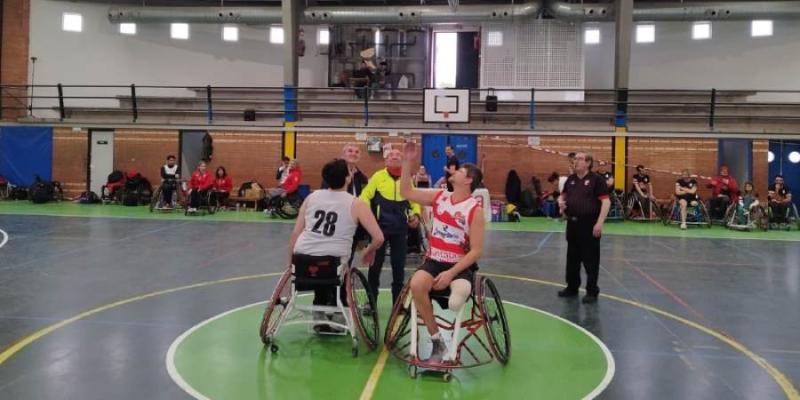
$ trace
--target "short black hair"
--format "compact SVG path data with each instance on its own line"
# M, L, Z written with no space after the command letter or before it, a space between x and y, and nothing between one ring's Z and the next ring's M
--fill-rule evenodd
M547 179L548 184L549 183L553 183L559 180L560 177L558 173L557 172L553 172Z
M779 178L784 179L784 176L780 174L778 174L772 179L776 179Z
M465 163L460 167L466 169L467 177L471 178L472 180L470 187L471 192L474 192L482 183L483 176L482 172L475 164L469 163Z
M175 160L176 158L176 156L169 154L171 155L169 155L165 158L168 160L172 159Z
M637 170L641 169L644 170L645 168L645 166L640 164L641 165L637 165L636 168Z
M283 156L282 159L282 161L289 162L290 160L290 158L286 156Z
M323 180L328 184L329 188L335 190L340 189L345 186L347 177L349 173L347 162L342 159L335 159L330 161L323 166L322 175Z
M567 157L571 159L574 159L576 156L576 152L571 152L569 153L568 153Z

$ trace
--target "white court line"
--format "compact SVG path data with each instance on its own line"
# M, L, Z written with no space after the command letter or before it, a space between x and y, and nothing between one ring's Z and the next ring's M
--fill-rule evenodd
M0 248L2 248L7 242L9 238L9 236L6 232L1 229L0 228L0 232L3 236L3 240L1 241L0 242Z

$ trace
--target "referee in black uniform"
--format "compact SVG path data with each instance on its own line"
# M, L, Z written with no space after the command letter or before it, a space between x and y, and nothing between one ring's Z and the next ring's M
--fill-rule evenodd
M586 270L587 278L586 295L581 302L586 303L596 303L599 292L598 282L600 251L600 241L603 225L609 211L610 205L607 186L604 177L592 172L593 158L590 154L583 152L578 152L575 157L574 166L574 174L570 175L559 198L559 204L562 215L566 216L567 221L566 236L568 244L566 271L567 287L558 292L559 297L576 297L581 283L580 271L582 263Z

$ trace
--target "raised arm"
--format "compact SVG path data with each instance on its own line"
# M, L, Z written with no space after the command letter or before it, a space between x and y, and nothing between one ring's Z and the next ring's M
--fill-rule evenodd
M362 261L363 265L368 266L372 264L376 250L381 247L384 242L384 237L375 217L368 205L362 201L357 199L352 205L353 214L356 218L358 223L365 229L370 236L371 240L368 246L364 251Z
M425 190L414 188L411 181L411 166L412 160L415 160L417 155L416 143L409 140L404 144L404 155L400 183L400 193L402 197L414 203L425 206L431 205L438 191L434 190Z

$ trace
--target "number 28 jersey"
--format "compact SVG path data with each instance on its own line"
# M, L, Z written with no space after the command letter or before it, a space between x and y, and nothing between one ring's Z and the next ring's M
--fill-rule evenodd
M305 227L295 244L293 253L314 256L324 256L349 257L353 239L357 226L351 213L353 202L359 200L351 194L345 191L333 191L324 189L315 191L306 198Z

